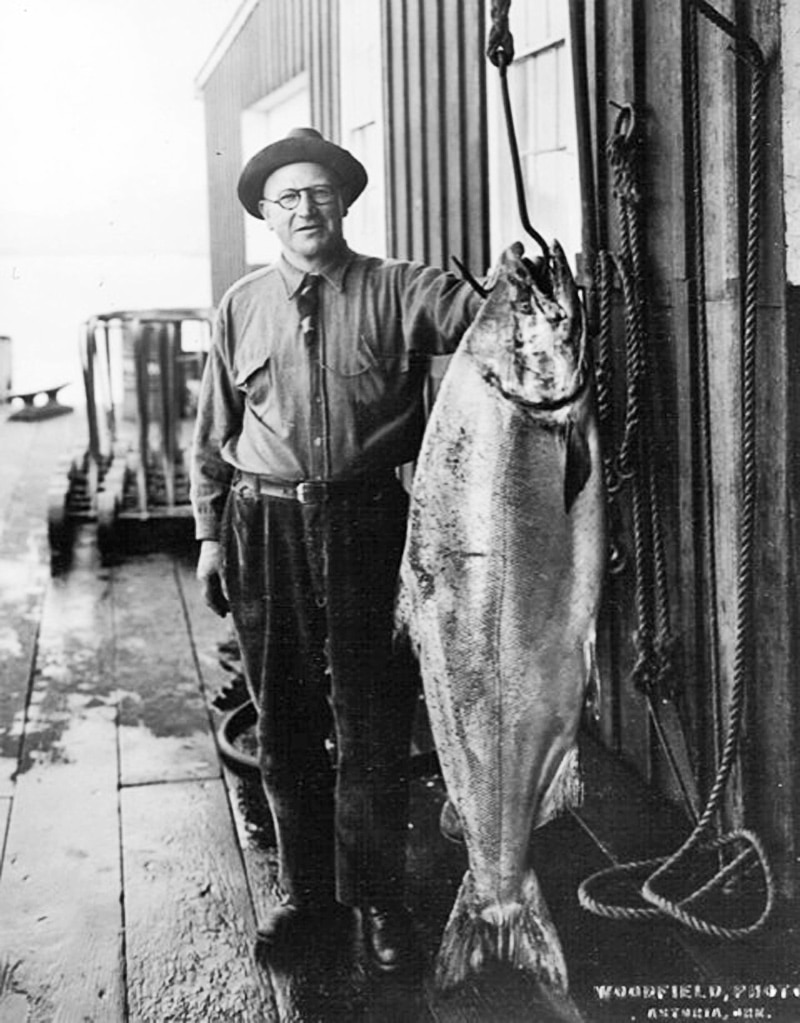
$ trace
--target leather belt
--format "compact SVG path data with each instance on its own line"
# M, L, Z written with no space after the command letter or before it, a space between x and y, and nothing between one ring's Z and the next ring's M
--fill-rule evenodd
M351 479L332 480L283 481L256 474L240 471L237 477L263 496L296 501L301 504L322 504L331 500L353 498L365 498L373 496L387 487L399 483L393 469L388 469L368 475Z

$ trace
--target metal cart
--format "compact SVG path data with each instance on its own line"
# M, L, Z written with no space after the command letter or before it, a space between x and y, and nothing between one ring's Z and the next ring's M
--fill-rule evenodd
M210 345L213 309L157 309L144 311L120 311L91 317L82 328L81 353L88 428L88 447L61 469L50 490L48 505L48 533L54 569L69 561L76 526L81 522L96 521L98 546L104 563L112 561L131 544L148 547L190 535L191 514L187 459L204 362Z

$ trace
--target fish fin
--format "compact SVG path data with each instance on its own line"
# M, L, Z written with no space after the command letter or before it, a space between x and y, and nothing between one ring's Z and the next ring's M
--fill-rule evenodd
M447 798L442 806L439 821L439 829L441 834L448 840L456 844L464 845L464 830L461 818L455 806L451 800Z
M478 901L472 875L469 869L465 874L444 932L436 962L436 985L442 991L458 986L471 974L479 973L488 960L506 962L514 968L526 971L557 992L566 994L568 987L567 969L560 941L534 872L529 870L522 880L520 901L504 904L497 902L481 906Z
M564 501L565 511L568 515L576 499L588 481L592 468L591 454L585 431L581 425L571 419L566 422L565 437Z
M584 642L584 659L586 672L584 708L586 721L599 722L603 697L602 679L596 655L596 639L593 631L592 635Z
M542 798L535 818L534 827L539 827L567 810L580 806L583 800L583 786L578 745L574 745L565 753L552 780Z

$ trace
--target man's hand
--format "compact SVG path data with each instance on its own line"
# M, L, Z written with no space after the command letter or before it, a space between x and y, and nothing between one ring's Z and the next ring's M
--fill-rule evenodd
M220 543L212 540L203 540L201 545L196 574L201 586L205 602L217 616L225 617L230 609L220 570L221 564Z

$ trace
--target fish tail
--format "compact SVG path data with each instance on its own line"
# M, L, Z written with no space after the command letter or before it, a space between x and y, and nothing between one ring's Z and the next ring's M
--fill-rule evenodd
M480 904L477 898L471 872L467 871L463 880L444 932L436 963L436 985L443 991L463 983L469 974L478 973L489 960L501 961L531 974L558 993L566 994L568 989L567 972L562 947L534 872L527 872L523 881L520 902Z
M443 934L436 962L436 985L443 991L461 984L470 973L478 973L487 960L491 958L493 949L493 926L478 911L472 875L469 869L465 874Z

